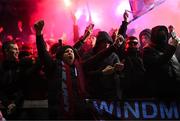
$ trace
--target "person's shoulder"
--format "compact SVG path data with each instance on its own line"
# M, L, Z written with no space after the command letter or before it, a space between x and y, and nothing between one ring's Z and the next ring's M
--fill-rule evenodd
M83 54L82 59L83 60L84 60L88 59L94 55L93 51L91 51L93 50L89 51Z
M111 56L110 54L106 59L106 60L111 61L115 61L115 60L119 61L119 59L118 55L114 52L112 54L111 52Z
M145 49L149 49L153 47L149 45L151 44L147 44L142 48Z
M111 57L116 58L118 58L118 56L115 52L111 52L113 53L109 56Z
M148 44L147 44L143 47L143 51L155 51L156 49L152 46Z

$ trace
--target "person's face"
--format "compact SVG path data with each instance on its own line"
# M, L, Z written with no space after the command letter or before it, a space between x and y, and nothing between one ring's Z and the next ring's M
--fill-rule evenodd
M132 42L128 42L127 44L126 42L125 52L126 50L127 54L134 55L136 55L138 51L138 43Z
M63 61L69 65L72 65L75 59L74 51L70 48L67 48L64 53L63 56Z
M174 31L174 30L173 26L171 26L168 28L170 33Z
M87 40L87 42L86 40L87 45L91 46L93 48L95 45L96 41L96 37L94 36L90 36Z
M137 50L138 46L138 43L132 42L127 42L126 45L126 49L132 48L136 48Z
M96 42L96 37L94 36L90 36L91 42L92 47L94 47Z
M148 43L150 40L150 39L147 35L142 35L140 40L142 45L140 46L144 47L147 43L148 45Z
M17 44L10 44L9 47L8 51L7 49L6 52L7 58L11 60L17 60L18 58L19 53L19 49Z
M98 46L99 50L101 50L109 47L111 45L107 42L101 42L103 43L99 44L99 48Z

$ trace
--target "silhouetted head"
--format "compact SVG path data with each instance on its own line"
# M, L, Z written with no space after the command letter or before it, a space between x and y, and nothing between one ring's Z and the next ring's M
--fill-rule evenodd
M168 30L166 26L158 25L160 26L155 26L157 27L152 28L151 35L151 42L157 46L164 46L168 44Z
M103 31L100 31L97 36L96 39L96 43L94 49L94 51L98 51L106 48L113 43L113 40L112 39L107 32Z

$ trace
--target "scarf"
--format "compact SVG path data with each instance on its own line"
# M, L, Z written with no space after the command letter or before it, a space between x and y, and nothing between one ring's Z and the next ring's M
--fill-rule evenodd
M61 60L62 68L62 88L61 86L62 90L62 105L64 114L65 118L67 117L68 118L73 115L76 109L74 109L75 105L76 105L75 102L76 100L74 99L78 98L82 99L85 93L85 86L83 78L83 76L80 65L79 64L76 60L74 64L75 65L73 69L74 69L74 73L76 77L76 80L72 80L71 70L70 66L65 63L62 61ZM75 84L77 86L77 90L74 90L73 86L73 81L76 81ZM72 94L74 94L73 91L78 91L77 93L78 97L76 97Z

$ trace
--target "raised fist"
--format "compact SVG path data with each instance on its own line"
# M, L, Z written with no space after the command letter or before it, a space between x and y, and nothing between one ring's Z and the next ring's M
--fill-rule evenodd
M113 44L114 44L115 47L120 47L123 43L125 40L123 36L121 35L117 35L115 40Z
M128 22L129 15L127 10L126 9L123 15L124 21Z
M168 42L169 44L176 47L180 41L180 40L177 36L176 38L170 38Z
M94 29L94 25L95 24L91 23L86 27L85 32L86 33L90 33L88 34L92 33L93 27Z
M36 32L36 34L41 34L42 30L44 26L44 20L41 20L39 21L34 24L34 28Z

